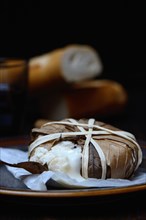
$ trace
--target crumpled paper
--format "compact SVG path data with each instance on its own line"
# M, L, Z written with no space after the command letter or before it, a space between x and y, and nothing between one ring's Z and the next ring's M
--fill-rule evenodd
M61 187L74 189L75 188L94 188L92 187L103 188L124 187L138 185L142 184L146 184L146 172L140 169L139 167L134 176L130 179L105 179L107 180L90 178L84 180L84 181L79 182L74 179L72 179L65 174L63 173L54 172L50 171L44 171L43 173L39 174L32 174L24 169L22 168L18 168L14 167L6 166L8 170L12 173L14 177L22 181L29 189L33 190L44 191L48 190L47 185L48 187L50 181L51 185L52 185L54 181L54 185L55 187L56 183ZM28 152L17 149L7 148L0 148L0 159L6 162L13 163L17 163L25 161L28 161Z

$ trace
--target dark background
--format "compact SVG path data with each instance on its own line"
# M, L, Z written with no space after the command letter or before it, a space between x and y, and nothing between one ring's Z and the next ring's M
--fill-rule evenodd
M27 59L34 56L48 52L56 48L64 46L71 43L88 44L94 47L98 52L103 63L104 69L101 78L115 79L124 85L127 90L129 95L129 102L124 115L114 119L109 119L109 121L133 132L137 134L139 138L146 138L146 131L145 127L146 119L145 115L146 111L145 103L146 99L145 78L146 72L145 58L146 58L146 24L145 13L146 9L144 1L70 1L18 1L16 4L15 1L2 1L0 8L0 15L1 19L0 28L0 56L16 56L23 57Z

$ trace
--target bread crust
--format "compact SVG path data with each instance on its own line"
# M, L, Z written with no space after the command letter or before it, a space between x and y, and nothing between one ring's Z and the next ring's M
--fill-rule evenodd
M101 60L96 50L90 46L86 45L82 45L74 44L72 45L68 45L64 47L55 49L54 50L44 54L34 57L32 57L29 61L29 91L37 91L38 89L47 87L51 85L57 85L57 83L68 83L76 81L85 80L83 79L93 78L98 75L101 74L103 67Z
M65 94L65 96L68 108L68 117L73 117L78 119L83 117L87 118L92 117L107 116L121 112L122 112L126 105L128 100L128 95L126 89L119 83L113 80L102 79L100 80L91 80L85 81L78 83L74 83Z

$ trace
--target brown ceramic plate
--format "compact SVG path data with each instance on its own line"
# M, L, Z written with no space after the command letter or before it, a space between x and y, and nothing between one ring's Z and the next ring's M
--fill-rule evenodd
M40 203L44 204L55 205L59 204L60 205L73 203L77 204L78 203L84 203L103 202L113 199L120 199L126 196L136 196L138 192L142 197L146 189L146 184L132 186L128 187L107 188L77 189L50 189L46 192L47 191L34 191L29 189L21 182L15 179L7 170L4 166L0 166L0 191L1 197L0 197L3 201L6 200L16 202L20 202ZM0 147L13 147L21 149L26 150L29 142L29 137L20 137L18 138L6 139L0 140ZM144 153L144 157L141 166L142 169L146 171L146 147L145 142L141 141L140 144Z

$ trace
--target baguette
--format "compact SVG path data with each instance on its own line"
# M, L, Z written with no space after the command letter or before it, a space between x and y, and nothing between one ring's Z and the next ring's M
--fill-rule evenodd
M29 60L29 91L36 91L42 88L44 89L46 87L56 85L62 83L70 83L79 81L96 77L101 74L103 67L101 60L97 52L93 47L86 45L78 45L74 44L76 45L68 45L62 48L59 48L54 50L50 52L39 56L33 57Z
M72 117L77 119L85 117L85 118L92 117L103 117L121 113L126 106L128 99L128 95L126 89L119 83L112 80L102 79L100 80L88 80L76 83L74 83L64 90L63 91L59 90L54 90L51 94L51 92L44 96L40 98L40 105L42 120L60 120L63 118Z
M102 79L100 80L92 80L84 81L80 83L76 83L71 86L73 87L69 89L71 90L65 94L65 96L68 108L68 115L69 117L73 117L78 119L84 117L105 116L109 116L109 115L118 113L122 111L123 111L128 99L128 95L125 88L119 83L113 80Z

